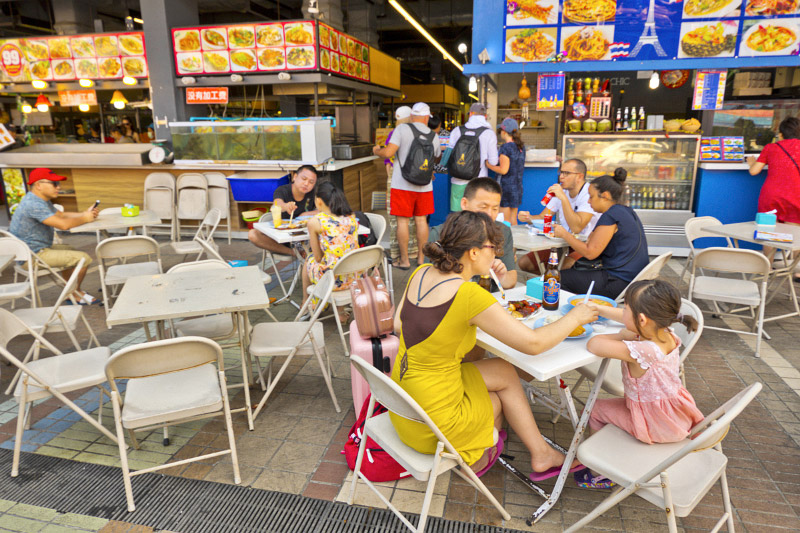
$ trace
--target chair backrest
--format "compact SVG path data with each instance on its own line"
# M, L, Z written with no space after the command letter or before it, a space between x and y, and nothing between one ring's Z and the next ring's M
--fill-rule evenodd
M228 264L225 260L213 246L211 246L210 242L201 239L196 241L200 244L207 256L208 260L216 260Z
M182 219L199 220L204 218L208 209L208 185L205 177L199 173L186 173L179 175L176 182L177 190L177 208L178 218Z
M155 255L160 264L160 249L157 242L150 237L138 235L130 236L114 237L103 240L96 246L96 256L101 260L115 258L124 258L145 255Z
M77 289L79 276L86 260L83 257L74 268L70 276L55 303L53 309L53 315L55 315L59 306L63 304L69 298L73 303L76 303L71 294Z
M268 212L260 216L258 221L259 223L266 222L271 222L272 220L272 216L270 212Z
M370 222L373 231L377 239L377 243L380 244L385 233L387 225L386 219L382 215L374 213L365 213Z
M4 308L0 308L0 348L7 348L9 342L14 338L20 335L30 333L32 330L14 314L9 310Z
M710 216L704 216L700 217L693 217L686 221L684 225L685 235L689 244L690 249L694 251L693 242L700 238L710 237L719 238L725 238L729 246L731 245L730 238L724 237L708 232L703 229L704 228L723 225L721 221L714 217Z
M691 452L698 451L714 446L724 438L733 420L741 413L760 391L763 386L759 381L745 388L718 408L690 431L689 440L684 446L640 477L638 481L646 483Z
M672 256L672 252L667 252L652 260L649 264L645 266L629 284L628 286L636 281L645 280L650 280L658 278L662 269ZM623 302L627 287L616 299L617 302Z
M213 239L213 235L216 230L221 218L221 211L217 208L210 208L206 214L198 228L198 229L193 238L196 241L203 240L207 241Z
M309 320L309 331L321 314L326 306L333 290L335 277L332 270L328 270L317 283L312 285L312 290L310 295L305 301L299 310L294 320L296 323L308 311L310 306L315 305L313 312Z
M220 172L205 172L203 174L207 180L208 188L209 208L216 208L220 210L222 219L227 219L229 210L229 183L224 174Z
M375 368L372 363L355 356L350 356L351 363L367 383L373 398L393 413L404 418L426 424L438 439L443 442L446 450L454 455L459 456L458 452L453 447L428 415L414 399L389 377Z
M697 251L693 262L692 275L693 277L698 269L706 269L721 272L756 274L766 276L771 272L771 265L769 259L761 253L753 250L734 248L713 247Z
M693 332L689 333L687 329L683 324L677 323L673 324L673 328L676 335L680 338L682 346L680 354L680 363L684 362L701 336L704 326L704 317L698 306L694 303L686 299L682 299L680 314L692 316L697 322L697 329Z
M65 209L64 209L63 205L55 203L53 205L56 210L63 213Z
M148 174L144 183L144 200L143 198L144 209L152 211L161 219L172 219L174 213L176 198L175 191L176 187L174 175L166 172L156 172Z
M334 266L333 271L334 277L338 278L350 274L364 272L371 268L382 264L385 255L385 251L379 244L353 250L344 255Z
M169 269L167 273L188 271L209 270L234 268L226 262L215 259L208 259L199 261L183 263L178 264Z
M25 242L15 237L2 237L0 240L0 249L3 254L13 255L15 257L15 261L30 261L32 253L31 250Z
M189 336L185 337L148 342L126 347L112 355L105 365L105 372L108 380L114 387L115 379L132 379L159 375L188 369L215 362L219 364L222 358L222 349L217 343L209 339L199 337Z
M8 342L14 337L21 334L26 334L30 335L34 338L34 342L39 343L56 355L62 355L64 354L42 336L23 322L18 317L8 310L0 308L0 356L4 357L7 361L32 378L34 382L45 388L47 381L42 379L39 375L31 371L25 363L10 352L7 348Z

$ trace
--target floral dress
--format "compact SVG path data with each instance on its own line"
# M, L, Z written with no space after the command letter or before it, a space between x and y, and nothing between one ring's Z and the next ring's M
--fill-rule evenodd
M357 237L358 224L354 214L340 217L324 213L319 213L314 216L320 222L321 230L318 236L321 249L323 253L322 261L317 262L311 253L306 259L306 267L310 280L316 284L328 270L333 268L336 263L347 253L358 248ZM335 290L347 290L355 278L355 274L335 279Z

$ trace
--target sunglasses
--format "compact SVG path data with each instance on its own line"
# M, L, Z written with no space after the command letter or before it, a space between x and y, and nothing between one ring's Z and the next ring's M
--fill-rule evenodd
M582 173L579 172L574 172L570 171L560 170L559 173L559 175L566 175L573 174L577 175Z
M49 184L54 186L55 187L60 187L60 183L46 180L39 180L40 183L45 184Z

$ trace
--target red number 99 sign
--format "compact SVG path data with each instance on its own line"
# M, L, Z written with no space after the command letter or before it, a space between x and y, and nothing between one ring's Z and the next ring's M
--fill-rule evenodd
M22 53L19 47L11 43L7 43L0 48L0 60L2 61L2 65L8 76L15 77L19 75L22 71Z

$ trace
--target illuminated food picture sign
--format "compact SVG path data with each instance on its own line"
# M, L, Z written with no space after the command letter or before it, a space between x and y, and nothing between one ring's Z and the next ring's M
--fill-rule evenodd
M79 79L120 79L126 76L137 78L145 78L148 74L144 36L142 32L111 33L50 37L33 37L0 41L0 60L2 64L2 82L29 82L33 80L58 81L73 81Z
M592 62L579 67L584 70L595 68L602 70L624 69L624 62L647 62L651 68L724 67L741 66L740 62L769 57L774 65L789 64L797 59L800 48L800 0L482 0L475 2L475 24L473 37L476 51L487 47L493 64L536 63L551 63L539 71L554 71L572 62ZM492 65L472 66L474 73ZM497 25L502 18L503 32L497 32ZM564 70L580 70L576 64ZM497 71L515 71L510 67Z
M370 81L369 46L364 43L325 24L314 21L295 21L180 28L172 29L176 72L178 76L211 75L221 74L297 70L322 70L365 81Z

